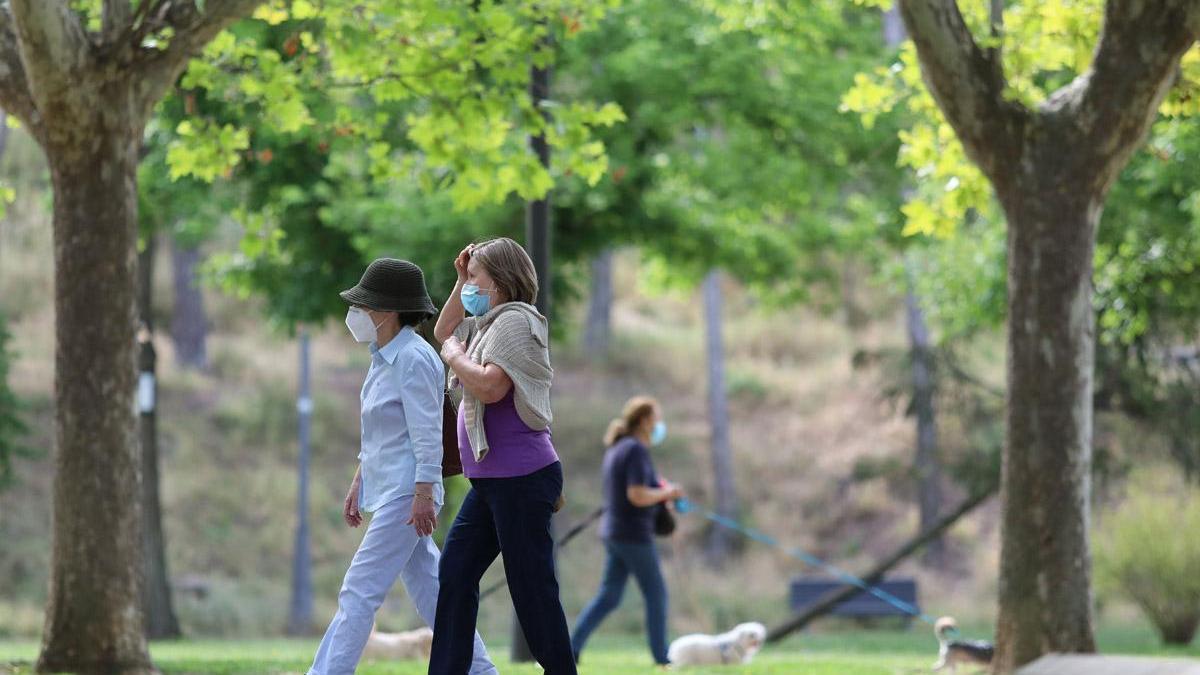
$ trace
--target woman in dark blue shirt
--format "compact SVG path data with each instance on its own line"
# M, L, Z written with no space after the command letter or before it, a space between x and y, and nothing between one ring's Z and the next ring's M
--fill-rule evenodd
M629 575L634 576L643 595L646 609L646 626L652 655L658 664L668 664L666 632L667 612L667 593L654 541L654 506L683 496L681 491L658 478L647 447L661 444L667 434L659 404L651 397L632 398L626 405L621 417L611 423L604 439L607 449L603 463L603 493L605 510L601 524L601 535L608 555L599 592L581 613L572 635L572 647L577 661L588 638L608 614L619 606Z

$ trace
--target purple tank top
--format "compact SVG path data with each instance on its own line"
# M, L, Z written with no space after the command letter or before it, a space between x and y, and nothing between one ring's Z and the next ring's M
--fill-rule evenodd
M488 452L480 462L475 461L467 431L464 410L465 406L459 406L457 425L459 450L465 476L469 478L507 478L527 475L553 464L559 459L552 442L552 435L549 429L538 431L532 429L524 423L515 407L514 392L511 387L506 396L499 402L486 405L484 412L484 425L489 447Z

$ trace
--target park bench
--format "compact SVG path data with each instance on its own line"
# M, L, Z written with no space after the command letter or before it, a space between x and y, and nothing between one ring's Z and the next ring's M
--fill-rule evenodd
M880 598L866 591L861 591L838 604L830 611L830 615L865 620L877 618L896 617L904 618L906 625L911 622L912 616ZM799 613L828 593L845 585L842 581L830 578L801 576L793 579L790 588L790 607L794 613ZM911 578L892 578L877 585L881 590L919 609L917 602L917 588L915 580Z

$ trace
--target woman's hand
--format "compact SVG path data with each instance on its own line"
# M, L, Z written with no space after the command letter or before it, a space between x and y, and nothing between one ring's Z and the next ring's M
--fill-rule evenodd
M664 497L664 501L670 502L684 497L684 494L681 488L665 480L662 483L661 487Z
M474 248L474 244L470 244L461 251L454 261L454 265L457 275L459 284L466 281L468 274L468 264L470 259L471 253Z
M449 365L455 359L466 353L465 347L457 337L450 336L442 343L441 354L442 359Z
M406 523L414 526L419 537L429 536L437 528L437 517L433 499L431 495L418 492L413 496L411 516Z
M357 474L353 480L346 498L344 504L343 516L346 523L352 528L356 528L362 523L362 516L360 510L359 498L361 483L361 478Z

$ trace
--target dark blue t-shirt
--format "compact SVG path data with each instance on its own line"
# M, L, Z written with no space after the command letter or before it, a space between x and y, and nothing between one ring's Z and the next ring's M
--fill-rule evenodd
M605 509L600 528L601 538L620 541L646 543L653 541L654 507L637 507L628 500L627 487L635 485L657 487L658 481L648 450L633 437L625 437L617 442L606 451L602 466Z

